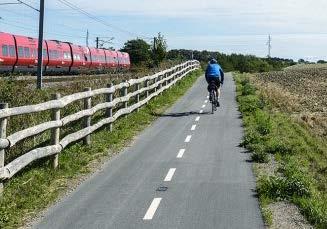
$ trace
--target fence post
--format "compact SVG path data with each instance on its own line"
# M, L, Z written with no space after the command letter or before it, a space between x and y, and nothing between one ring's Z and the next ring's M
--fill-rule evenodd
M158 83L157 82L157 76L154 80L154 84ZM154 88L154 93L156 93L157 89L157 87ZM155 97L154 98L155 100Z
M7 118L2 118L4 119L0 119L0 138L4 139L6 138L7 126ZM5 165L5 149L0 148L0 169L2 169ZM8 108L8 103L0 103L0 110ZM1 180L0 182L0 196L2 195L3 191L3 184Z
M160 83L159 82L158 89L160 90L162 87L162 83L160 81L162 80L162 76L161 74L158 78ZM159 95L161 94L160 92Z
M149 87L149 82L148 78L145 82L145 86L146 88ZM146 93L146 98L150 97L149 96L149 91L147 88ZM148 103L148 102L147 101L147 103Z
M112 102L113 100L113 93L108 93L106 97L106 102ZM112 106L110 109L109 107L106 111L106 116L108 117L112 117L112 109L113 111ZM111 122L109 125L109 131L112 131L113 124ZM111 88L113 85L113 83L111 83L106 85L108 86L106 87Z
M58 145L60 141L60 128L53 128L51 131L51 139L52 145ZM52 119L53 121L57 121L60 120L60 108L58 109L53 109L52 114ZM57 154L56 153L53 157L52 165L55 170L58 166L59 162L59 155ZM57 100L61 98L61 97L60 93L55 93L57 94L52 94L52 98L53 100Z
M125 87L125 85L122 89L122 95L125 97L128 93L128 87ZM128 106L128 101L124 102L124 108L127 108ZM127 80L122 81L125 83L127 83Z
M139 103L140 101L140 93L138 93L136 97L136 103ZM136 88L137 91L139 91L141 87L140 83L137 83ZM139 112L140 108L138 106L137 111L138 112Z
M90 109L91 109L91 97L89 97L84 99L84 108L85 110ZM86 128L91 126L91 116L86 116L84 120L84 127ZM90 134L88 135L83 139L83 143L86 145L90 145L91 141L91 137ZM85 92L90 91L91 91L91 88L89 87L84 89Z

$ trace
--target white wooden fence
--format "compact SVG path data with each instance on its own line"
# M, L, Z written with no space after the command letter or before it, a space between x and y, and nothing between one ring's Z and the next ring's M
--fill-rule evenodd
M184 63L150 76L137 79L132 79L116 85L109 84L107 88L92 90L88 88L83 92L77 93L63 97L58 94L53 95L53 100L39 104L9 108L7 103L0 104L0 180L8 179L14 176L15 174L35 160L53 155L53 165L56 169L58 165L58 154L69 144L83 139L85 144L90 144L90 134L97 130L105 125L109 124L110 130L112 129L112 123L121 116L132 112L138 109L152 99L173 85L189 73L199 68L199 61L188 61ZM5 165L5 161L6 149L8 149L26 138L40 134L47 130L51 130L51 145L44 147L34 149L22 155ZM52 120L14 133L9 136L6 136L8 118L19 115L24 115L39 112L46 111L52 109ZM68 135L60 140L60 128L70 123L84 118L84 128L74 133ZM60 116L61 109L70 104L79 100L84 100L84 109L76 113L63 117ZM91 126L91 116L101 110L106 110L106 117L95 124ZM91 106L91 98L98 95L106 95L106 102ZM122 96L113 99L113 94L118 90L122 90ZM123 108L119 109L113 115L113 109L119 104L123 104ZM135 98L136 103L130 106L127 105L131 98ZM132 85L136 85L136 90L132 92L128 90ZM140 95L145 95L143 100L140 100Z

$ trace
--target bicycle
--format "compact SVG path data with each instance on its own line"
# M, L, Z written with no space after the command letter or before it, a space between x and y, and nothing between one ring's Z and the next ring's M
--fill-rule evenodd
M218 98L217 91L218 89L215 82L213 81L208 85L209 97L210 101L212 105L212 112L211 112L213 115L215 110L216 112L218 105Z

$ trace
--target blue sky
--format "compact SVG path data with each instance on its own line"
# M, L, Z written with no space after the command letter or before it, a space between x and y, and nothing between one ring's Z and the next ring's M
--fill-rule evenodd
M98 0L67 0L70 2L103 20L110 24L132 33L123 32L112 27L103 25L65 6L57 0L46 0L45 38L68 41L78 44L85 44L86 29L90 31L90 44L94 45L95 36L115 37L113 47L120 48L126 40L138 37L152 37L160 31L167 40L170 49L179 48L205 50L203 49L232 53L254 54L260 56L266 56L268 34L272 34L272 56L297 59L302 58L309 60L327 59L327 16L326 12L327 6L327 0L253 0L249 1L239 0L218 1L196 0L126 0L122 1ZM32 36L37 36L38 13L22 5L0 6L0 30L7 32ZM25 2L37 7L39 0L25 0ZM7 2L13 2L17 0L0 0L0 3Z

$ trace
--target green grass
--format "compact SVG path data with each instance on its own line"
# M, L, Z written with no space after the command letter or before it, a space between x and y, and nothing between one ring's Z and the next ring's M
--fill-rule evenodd
M114 131L110 133L106 127L91 136L92 144L87 146L77 143L65 149L59 156L59 168L55 170L51 168L51 162L47 159L43 159L31 165L6 183L2 199L0 201L0 228L16 228L23 225L26 219L30 219L43 209L52 204L61 194L65 192L72 180L76 180L80 177L91 172L91 165L107 159L122 149L126 144L132 140L135 135L145 128L159 116L156 115L161 113L169 107L190 88L202 72L199 70L189 75L158 97L152 100L138 112L133 113L120 119L114 123Z
M271 201L288 200L298 205L301 211L312 224L319 228L327 228L327 144L326 140L313 135L306 126L297 122L286 114L274 111L273 107L269 102L269 98L263 98L249 81L249 76L245 74L236 74L235 79L237 86L237 99L239 103L239 108L242 113L245 130L245 135L242 145L252 152L252 158L255 162L260 163L268 162L269 158L269 154L273 155L278 165L278 174L271 176L261 176L257 183L257 189L261 205L263 210ZM263 211L263 215L267 214Z

